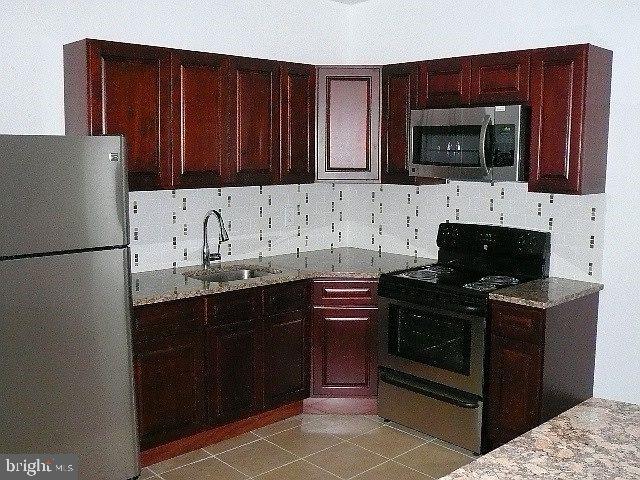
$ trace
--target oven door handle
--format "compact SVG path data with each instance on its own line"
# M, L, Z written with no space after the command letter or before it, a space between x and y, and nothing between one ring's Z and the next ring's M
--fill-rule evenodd
M463 393L457 394L450 392L446 392L439 388L431 386L423 382L414 381L408 378L403 378L384 368L380 368L379 374L382 381L400 388L402 388L452 404L462 408L467 408L472 409L479 408L482 400L474 395L464 395Z

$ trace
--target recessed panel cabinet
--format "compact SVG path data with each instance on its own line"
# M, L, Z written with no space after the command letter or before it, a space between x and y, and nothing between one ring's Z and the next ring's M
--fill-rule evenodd
M378 181L380 176L379 136L380 112L380 70L376 68L345 68L323 67L318 70L318 140L317 179L335 181Z
M123 134L126 140L130 190L193 188L311 182L315 176L315 70L314 66L96 40L83 40L64 46L65 92L65 121L67 134ZM284 107L280 107L280 93L284 96Z
M230 152L230 182L234 185L252 185L277 183L279 171L279 80L277 62L239 58L234 58L231 63L231 77L229 117L231 121L230 137L232 142Z
M443 108L465 106L469 104L470 97L471 57L453 58L424 61L420 63L418 103L420 108Z
M590 45L577 45L536 50L531 55L531 126L529 190L539 192L579 194L602 193L605 187L610 93L611 84L612 52Z
M175 51L171 53L172 97L172 106L171 123L173 188L189 188L206 187L225 184L227 174L227 117L226 110L228 75L228 59L223 56L211 54Z
M280 183L294 183L313 182L315 175L315 106L316 70L314 66L283 63L280 67L280 99L281 103L280 114L281 125L280 178Z
M496 301L490 301L491 314L489 324L488 369L486 377L484 451L496 448L587 399L593 395L598 298L597 293L544 309L535 308Z
M134 364L138 425L141 447L145 449L304 399L309 395L309 319L310 301L307 280L258 288L251 288L207 296L135 307L133 312Z
M320 397L371 397L377 395L377 325L378 321L377 294L377 280L324 279L313 281L312 369L312 395Z
M383 183L396 183L405 184L410 182L408 165L410 130L410 109L416 108L418 89L418 64L400 64L385 66L382 70L382 110L381 133L381 179Z
M529 87L530 51L519 51L473 56L471 60L471 77L470 100L472 104L522 103L529 101Z
M171 100L170 55L168 50L154 47L124 44L112 42L83 40L64 46L65 80L65 107L66 133L82 135L125 135L129 183L132 190L145 190L171 187L170 143L169 121Z

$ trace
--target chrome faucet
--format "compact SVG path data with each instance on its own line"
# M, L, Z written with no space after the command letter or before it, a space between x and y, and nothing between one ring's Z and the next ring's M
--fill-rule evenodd
M205 215L203 223L203 245L202 254L203 268L206 269L210 267L211 261L221 261L220 248L221 242L228 241L229 238L227 230L225 229L223 220L221 214L216 210L210 210ZM210 253L208 241L208 234L207 230L209 218L213 213L217 218L220 230L219 236L217 253Z

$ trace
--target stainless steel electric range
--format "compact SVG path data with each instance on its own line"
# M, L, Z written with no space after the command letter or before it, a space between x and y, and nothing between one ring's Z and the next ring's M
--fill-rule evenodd
M379 284L380 311L379 346L379 415L480 454L482 448L482 418L483 414L489 292L508 286L548 276L550 249L550 233L503 227L469 224L443 223L438 227L438 262L432 265L382 275Z

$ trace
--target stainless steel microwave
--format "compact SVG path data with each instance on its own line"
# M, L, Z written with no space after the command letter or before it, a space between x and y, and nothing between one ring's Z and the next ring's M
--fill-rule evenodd
M523 105L507 105L503 106L411 110L409 145L409 171L411 176L444 178L448 179L490 181L517 181L526 180L528 175L527 159L528 123L527 107Z

